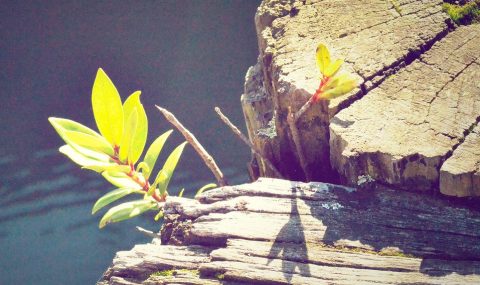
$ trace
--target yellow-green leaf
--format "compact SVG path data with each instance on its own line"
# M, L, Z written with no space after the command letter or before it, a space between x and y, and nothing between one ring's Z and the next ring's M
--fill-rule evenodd
M137 166L136 170L137 172L141 172L146 179L148 179L147 174L150 173L150 169L148 165L144 162L140 162Z
M348 93L357 87L358 84L356 80L345 76L344 78L339 80L337 86L324 92L321 96L324 99L333 99L340 96L344 95Z
M155 182L151 184L149 189L147 193L148 196L152 196L154 193L158 185L163 182L164 184L165 182L165 181L169 179L169 178L166 172L163 169L159 171L154 181Z
M157 221L163 217L164 215L164 214L163 210L160 210L156 216L154 218L155 221Z
M109 192L97 200L92 209L92 214L94 214L99 210L104 207L110 204L127 195L134 193L138 193L143 194L143 192L134 189L128 188L120 188Z
M213 183L209 183L211 184L208 184L199 189L195 195L195 198L199 197L204 191L218 187L217 186L217 184Z
M102 228L108 224L121 221L132 218L145 212L151 210L158 209L158 204L151 200L138 200L124 203L116 206L108 210L106 214L102 218L99 224L99 228Z
M102 136L93 130L79 123L72 120L60 118L53 117L49 117L48 119L49 121L60 136L65 140L64 135L65 131L75 131L79 132L98 137Z
M186 146L187 142L184 142L175 148L169 156L166 161L162 169L166 176L166 179L162 179L159 181L158 188L161 195L162 195L166 192L169 182L171 178L185 146Z
M329 64L324 73L325 76L328 77L334 76L339 70L341 66L344 62L343 60L339 59L338 59L333 62Z
M317 66L322 74L325 75L325 72L327 68L330 64L330 54L327 47L323 44L319 44L317 47L316 52L316 58Z
M111 163L107 161L98 160L84 155L77 151L69 145L65 145L61 147L60 146L59 151L64 154L77 164L85 168L87 168L98 172L102 172L103 171L109 167L116 166L116 164L115 163Z
M114 156L114 149L105 138L92 135L76 131L65 131L65 136L71 141L80 146L96 151L104 153L110 156Z
M148 195L153 195L158 185L159 192L162 196L166 191L170 180L172 176L179 159L187 142L185 142L175 148L167 159L162 169L158 173L153 183L150 187L148 191Z
M184 191L186 189L182 188L180 192L178 193L178 197L183 197Z
M143 106L140 101L141 92L137 91L128 97L123 106L124 114L124 123L125 127L128 123L127 120L132 112L136 109L138 117L137 118L137 123L136 130L131 143L130 149L131 149L128 161L134 164L138 161L144 149L147 138L148 132L148 120Z
M71 120L59 118L50 117L49 120L52 125L57 132L64 141L73 148L84 155L89 156L95 159L103 160L98 157L97 155L85 148L81 147L77 144L76 144L66 136L66 131L75 131L94 136L95 137L102 138L102 136L96 132L89 128L77 122Z
M126 173L122 172L110 171L106 171L102 173L105 179L115 186L119 187L120 188L130 188L136 190L140 190L143 188L129 176Z
M103 69L99 68L95 80L92 91L92 104L95 121L100 132L112 145L117 146L119 145L122 138L124 120L123 117L123 109L120 96L116 88Z
M129 173L131 169L130 166L126 165L121 165L114 163L111 164L107 166L100 166L92 165L84 166L81 168L88 169L89 169L100 173L105 171L118 172Z
M138 115L136 108L134 108L131 113L130 113L126 122L122 140L120 144L119 156L120 160L120 161L125 162L131 163L128 159L131 152L132 143L133 143L137 127Z
M143 173L147 180L149 178L150 174L154 167L157 159L165 143L165 142L172 132L174 130L169 130L157 138L151 145L147 151L145 156L144 161L148 167L148 169L145 168L145 169Z
M81 154L85 156L89 157L93 159L102 161L109 162L110 158L108 155L81 146L77 144L67 137L66 134L67 131L73 131L83 133L100 139L104 138L102 136L89 128L81 124L71 120L59 118L50 117L49 120L52 125L60 136L68 145Z

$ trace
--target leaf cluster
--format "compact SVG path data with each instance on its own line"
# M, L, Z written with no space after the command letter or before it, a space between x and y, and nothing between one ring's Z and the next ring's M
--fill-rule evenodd
M168 194L167 188L185 146L185 142L176 147L170 154L164 164L155 177L153 183L148 182L162 149L172 130L167 131L156 139L150 146L146 152L143 161L139 162L147 141L148 129L148 121L144 108L140 101L141 92L137 91L130 95L123 104L116 87L104 71L100 68L97 73L92 90L92 106L95 120L99 133L77 122L61 118L50 117L49 121L66 144L60 147L59 151L83 168L92 170L102 174L102 176L116 188L103 196L93 205L92 214L120 199L128 195L135 194L144 196L140 199L123 203L109 209L100 221L99 228L103 227L109 223L117 222L131 218L150 210L159 210L158 218L162 216L162 204Z
M357 81L349 74L345 73L339 73L340 69L344 62L342 59L331 60L330 53L327 47L323 44L318 44L316 51L316 60L317 66L321 74L321 79L319 87L312 98L314 103L322 99L330 100L348 93L358 85Z

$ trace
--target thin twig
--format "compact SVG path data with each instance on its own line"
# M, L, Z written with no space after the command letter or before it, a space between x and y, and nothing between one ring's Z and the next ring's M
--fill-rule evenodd
M233 132L238 137L250 148L253 153L261 157L262 159L265 163L274 173L275 177L279 178L283 178L283 177L276 167L271 163L271 161L264 156L259 149L257 149L255 145L254 146L246 136L229 120L221 111L219 107L215 107L216 112L220 118Z
M137 226L136 225L136 229L141 233L147 236L147 237L156 238L161 238L161 236L160 235L153 232L145 229L141 227Z
M213 158L204 148L192 133L181 124L178 120L172 113L165 109L156 105L156 106L169 122L179 130L185 138L192 146L215 176L219 185L219 186L223 186L228 185L226 179Z
M313 105L312 98L315 98L312 96L298 111L294 113L294 118L295 122Z
M299 118L294 115L296 114L291 111L291 107L288 107L287 123L288 123L292 137L296 150L300 165L305 175L305 177L307 181L311 181L310 173L309 172L307 166L306 160L301 143L300 137L298 133L298 129L296 125L296 120Z

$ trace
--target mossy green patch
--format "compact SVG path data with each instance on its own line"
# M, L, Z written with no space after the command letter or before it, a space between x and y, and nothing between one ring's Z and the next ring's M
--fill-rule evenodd
M197 276L199 275L199 271L196 269L171 269L167 270L163 270L155 272L150 275L150 277L169 277L179 275L193 275Z
M215 278L219 280L224 280L225 276L225 275L221 273L217 273L216 275L215 273Z
M151 274L150 276L159 276L164 277L173 276L175 270L161 270L163 271L158 271Z
M443 3L443 9L450 17L454 22L460 25L467 25L473 23L480 23L480 0L476 0L469 2L464 5L459 5L447 3Z

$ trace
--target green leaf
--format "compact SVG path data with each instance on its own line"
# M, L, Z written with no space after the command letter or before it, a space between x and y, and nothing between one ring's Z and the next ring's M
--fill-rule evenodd
M132 178L125 173L124 172L106 171L102 173L102 174L106 180L110 182L112 184L120 188L130 188L136 190L141 190L142 188L139 184L135 182Z
M155 221L157 221L163 217L164 215L164 214L163 210L160 210L156 216L154 218Z
M135 133L132 137L132 141L130 147L130 154L128 158L128 162L135 164L140 157L144 149L146 143L148 132L148 120L143 106L140 101L141 92L137 91L128 97L123 106L125 123L124 124L126 127L128 123L126 120L135 109L136 109L138 117L137 118L137 124Z
M90 158L101 161L108 162L110 161L110 157L106 154L83 147L77 144L67 137L66 133L69 131L73 131L82 133L96 137L100 139L104 138L99 134L87 127L81 124L71 120L59 118L50 117L49 120L52 125L64 141L72 148L79 153Z
M98 166L92 165L84 166L81 168L88 169L89 169L100 173L105 171L118 172L129 173L131 169L130 166L126 165L121 165L114 163L107 166Z
M146 179L148 179L149 178L145 175L149 173L150 173L150 169L148 165L144 162L140 162L137 166L136 170L137 172L141 172Z
M106 161L101 161L84 155L74 149L69 145L65 145L61 147L60 146L59 151L64 154L77 164L85 168L86 168L99 172L101 172L110 167L116 166L118 164L108 162Z
M178 197L183 197L184 191L185 189L184 188L178 193Z
M169 156L166 161L163 167L161 172L164 172L166 176L166 179L160 179L159 183L158 184L158 188L161 195L163 195L166 191L170 180L172 176L178 162L185 146L187 143L186 141L175 148Z
M330 64L330 54L327 47L323 44L319 44L317 47L316 52L316 58L317 66L322 74L325 75L325 72L327 68Z
M330 63L326 69L324 74L326 77L330 77L335 75L339 70L341 66L344 62L344 61L340 59L338 59L333 62L334 63Z
M209 183L211 184L208 184L199 189L195 195L195 198L199 197L202 193L206 190L212 189L218 187L217 184L213 183Z
M102 208L110 204L127 195L134 193L139 193L144 194L142 193L144 192L129 188L120 188L109 192L97 200L92 209L92 215Z
M138 114L136 110L136 108L135 107L131 113L130 113L126 122L122 140L120 144L119 157L120 161L131 163L128 160L131 150L132 145L137 127Z
M48 119L59 135L65 140L65 131L74 131L79 132L101 138L102 136L93 130L79 123L72 120L60 118L53 117L49 117Z
M159 171L155 179L153 184L151 184L149 189L147 193L148 196L152 196L156 189L159 183L160 183L169 179L169 178L166 172L163 169Z
M99 228L102 228L108 224L121 221L132 218L145 212L151 210L158 209L157 203L151 200L138 200L124 203L116 206L108 210L106 214L102 218L99 224Z
M326 91L320 96L323 97L321 98L330 100L348 93L357 87L358 84L356 80L345 75L346 76L343 76L338 80L337 85L333 88Z
M147 151L145 156L144 161L147 165L149 167L147 172L147 168L143 173L147 180L148 179L150 175L150 174L154 167L157 159L168 137L169 137L173 130L169 130L157 138L151 145Z
M65 131L65 137L70 141L78 145L94 151L96 151L107 154L107 155L112 156L114 155L114 149L105 138L92 135L76 131Z
M95 121L100 132L112 145L117 146L119 145L122 137L124 120L123 117L123 109L120 96L116 88L103 69L99 68L95 80L92 91L92 104Z

